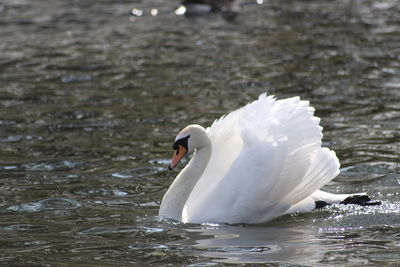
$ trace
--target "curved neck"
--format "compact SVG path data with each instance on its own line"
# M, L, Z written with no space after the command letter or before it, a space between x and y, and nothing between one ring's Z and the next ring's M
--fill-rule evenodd
M187 199L192 191L197 182L200 178L204 171L207 165L210 158L212 149L210 141L208 144L199 149L195 151L192 158L185 168L180 172L173 182L164 196L159 211L159 215L162 216L175 219L181 221L182 211Z

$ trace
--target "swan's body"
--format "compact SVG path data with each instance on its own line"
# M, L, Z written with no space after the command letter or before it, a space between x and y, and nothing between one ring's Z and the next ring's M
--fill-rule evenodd
M318 190L339 174L339 162L334 152L326 148L321 148L322 129L319 125L320 119L314 116L314 108L310 107L308 101L302 101L297 97L280 100L276 100L263 94L255 101L217 120L206 130L198 125L187 126L176 137L174 146L176 153L171 163L172 169L187 152L195 151L192 159L176 178L166 193L161 204L159 215L186 222L262 223L284 214L315 209L317 200L328 203L339 203L351 195L336 195Z

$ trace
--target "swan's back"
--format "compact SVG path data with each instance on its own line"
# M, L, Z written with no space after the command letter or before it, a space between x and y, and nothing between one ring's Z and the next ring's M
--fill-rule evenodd
M339 172L339 163L334 152L326 148L321 148L322 129L319 125L320 119L314 116L314 109L310 107L308 101L301 101L299 97L280 100L275 100L273 96L268 97L264 94L255 101L215 121L207 130L212 144L212 153L208 166L190 194L183 211L183 220L189 222L200 222L209 221L234 223L238 222L257 223L266 221L283 214L292 207L309 196L337 176Z

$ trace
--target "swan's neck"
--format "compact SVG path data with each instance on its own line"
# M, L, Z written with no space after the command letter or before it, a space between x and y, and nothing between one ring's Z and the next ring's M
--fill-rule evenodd
M162 216L175 219L181 221L182 213L183 208L192 190L197 182L200 178L204 171L207 165L211 155L211 143L195 151L192 158L185 168L180 172L173 182L164 196L160 208L159 215Z

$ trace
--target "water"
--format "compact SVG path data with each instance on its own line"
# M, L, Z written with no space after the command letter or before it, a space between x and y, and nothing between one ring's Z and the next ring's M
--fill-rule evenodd
M173 13L179 3L172 0L132 1L53 1L3 0L0 5L0 263L4 266L107 266L158 265L219 266L228 263L265 263L269 266L397 266L400 259L400 195L399 149L400 145L400 13L398 0L374 1L331 0L327 1L249 1L243 4L241 13L233 21L217 15L189 18ZM342 173L324 189L336 193L367 192L372 198L382 200L382 205L373 207L335 206L305 214L285 216L263 225L247 226L181 224L156 217L162 196L177 173L167 171L166 166L171 155L171 142L180 128L189 123L208 125L217 117L252 100L265 90L281 98L298 95L311 101L324 127L324 144L335 150L342 163Z

